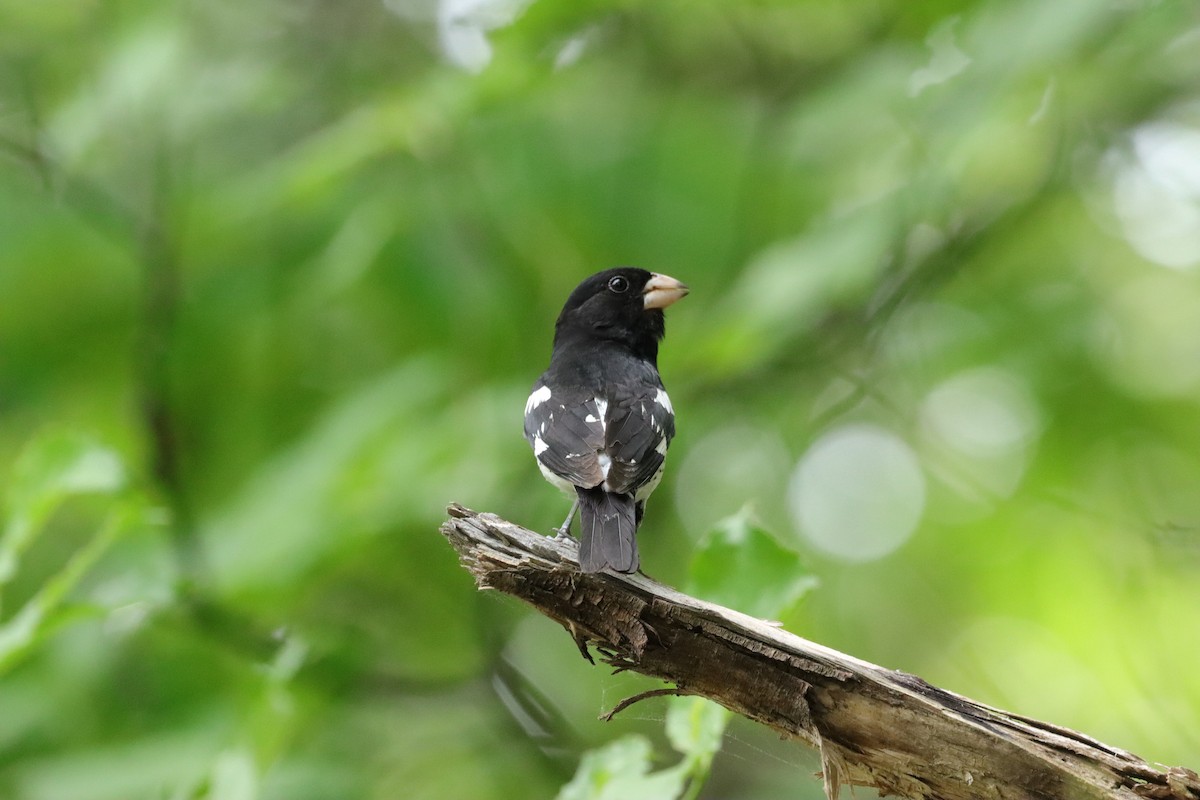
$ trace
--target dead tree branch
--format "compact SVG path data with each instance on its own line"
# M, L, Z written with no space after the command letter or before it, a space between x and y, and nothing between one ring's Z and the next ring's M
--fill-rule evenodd
M584 574L578 571L576 543L550 538L491 515L452 505L442 530L481 589L495 589L517 597L564 626L590 662L589 644L611 665L670 682L678 693L702 696L818 749L822 760L826 792L833 799L844 784L874 787L883 795L944 800L1012 799L1159 798L1166 800L1200 800L1200 777L1183 767L1159 768L1132 754L1066 728L992 708L934 686L913 675L883 668L795 636L765 621L679 593L642 575Z

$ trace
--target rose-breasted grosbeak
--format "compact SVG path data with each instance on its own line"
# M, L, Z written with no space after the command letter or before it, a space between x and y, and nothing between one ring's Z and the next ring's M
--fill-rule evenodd
M674 278L634 268L619 268L596 273L579 284L568 298L557 320L550 366L534 384L525 408L524 430L545 479L576 498L559 534L566 536L577 508L580 515L580 565L584 572L597 572L607 568L627 574L637 571L640 563L635 534L644 513L645 501L661 480L666 452L674 433L674 412L656 367L658 346L665 333L663 309L689 293L687 287Z

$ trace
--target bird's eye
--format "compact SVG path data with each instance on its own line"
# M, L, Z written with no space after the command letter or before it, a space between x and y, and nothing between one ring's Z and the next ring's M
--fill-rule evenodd
M613 292L619 294L625 293L629 287L629 281L625 278L621 276L611 278L608 284L608 288Z

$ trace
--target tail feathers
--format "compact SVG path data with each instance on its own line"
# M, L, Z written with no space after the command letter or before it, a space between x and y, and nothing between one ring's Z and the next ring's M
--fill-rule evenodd
M580 518L580 547L579 556L581 568L584 572L598 572L606 568L623 573L633 573L638 570L640 562L635 535L637 526L634 497L629 494L608 493L599 487L587 489L577 487Z

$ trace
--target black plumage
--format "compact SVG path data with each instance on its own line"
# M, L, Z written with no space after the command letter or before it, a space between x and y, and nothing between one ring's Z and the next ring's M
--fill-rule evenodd
M658 346L665 333L663 309L688 293L687 286L672 278L631 267L598 272L581 283L569 296L557 321L550 366L534 385L525 409L525 435L547 480L575 496L575 502L559 533L566 535L577 507L580 515L580 565L586 573L608 569L626 573L636 572L640 564L635 535L648 497L661 478L667 448L675 432L673 410L657 369Z

